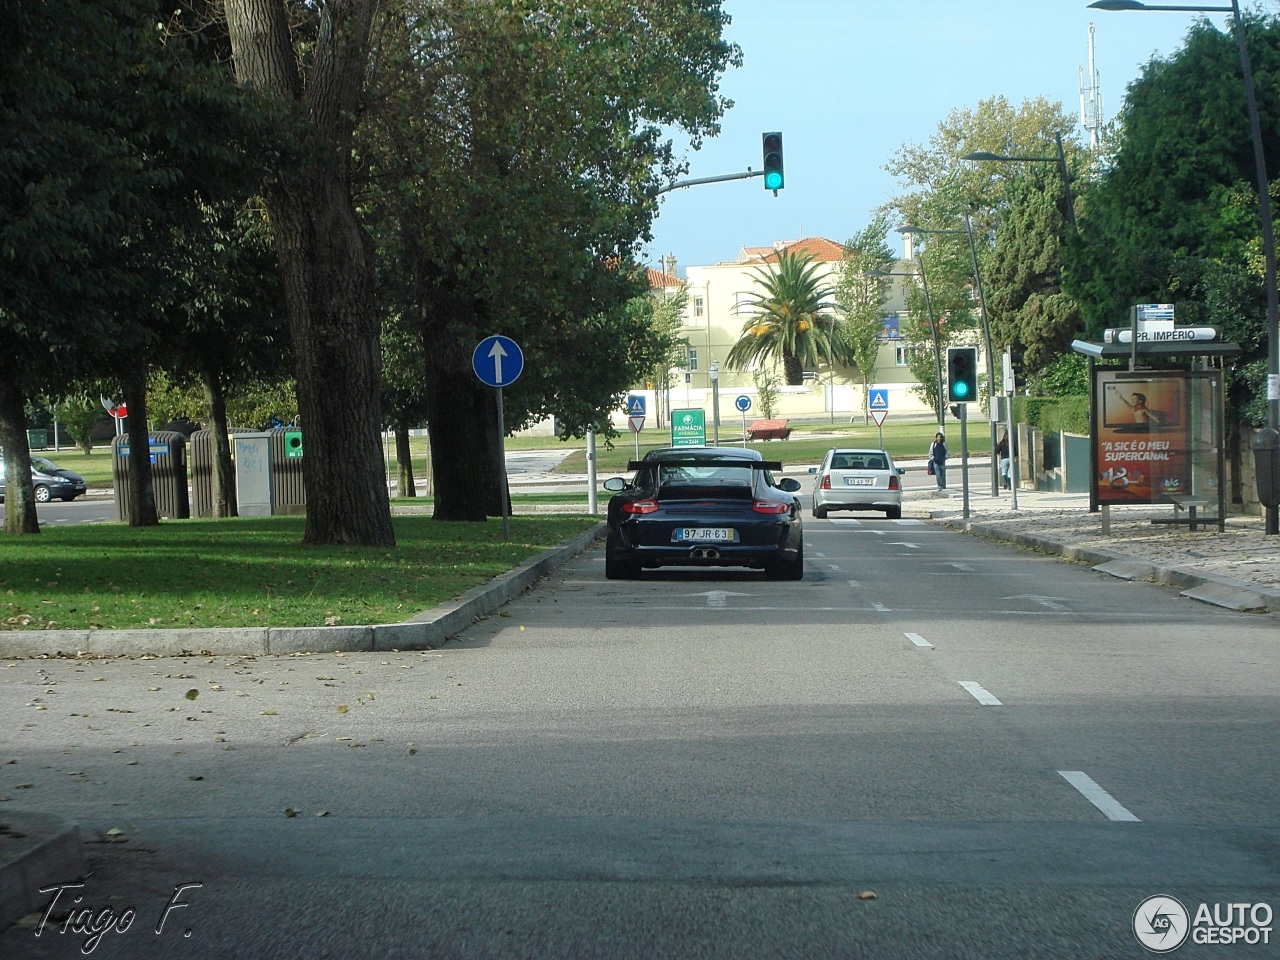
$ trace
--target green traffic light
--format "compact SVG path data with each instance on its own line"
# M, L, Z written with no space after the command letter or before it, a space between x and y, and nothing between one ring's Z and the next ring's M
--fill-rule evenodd
M953 390L956 396L962 398L968 396L968 385L962 381L954 385Z
M783 177L780 171L772 171L766 174L764 183L766 189L774 190L779 189L783 186Z

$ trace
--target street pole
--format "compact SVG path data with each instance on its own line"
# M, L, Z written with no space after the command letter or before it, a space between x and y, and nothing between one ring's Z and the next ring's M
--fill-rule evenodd
M995 450L997 442L997 421L994 356L985 301L985 297L973 235L970 215L967 211L964 216L967 239L971 255L978 295L988 374L989 436L991 455L991 495L994 499L999 496L999 481L998 466Z

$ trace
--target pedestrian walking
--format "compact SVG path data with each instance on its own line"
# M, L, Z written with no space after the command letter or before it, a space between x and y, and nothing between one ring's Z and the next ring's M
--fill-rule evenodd
M1000 475L1002 479L1002 488L1011 489L1011 463L1010 442L1007 428L1002 428L1001 435L997 444L997 453Z
M930 447L929 456L929 470L935 477L938 490L946 490L946 460L949 453L943 432L938 432Z

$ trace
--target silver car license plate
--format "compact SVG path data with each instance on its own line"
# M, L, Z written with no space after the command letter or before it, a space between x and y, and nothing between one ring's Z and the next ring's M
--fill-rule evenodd
M677 528L673 534L673 539L678 542L734 542L736 538L736 531L732 528Z
M860 486L875 485L875 479L868 477L845 477L845 484L851 486Z

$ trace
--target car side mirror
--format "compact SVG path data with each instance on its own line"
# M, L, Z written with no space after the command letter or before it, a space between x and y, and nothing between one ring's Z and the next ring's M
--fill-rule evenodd
M784 477L777 484L778 488L786 492L797 492L801 490L801 483L792 477Z
M620 492L626 489L628 485L626 479L619 477L615 477L607 480L602 485L604 490L615 493Z
M905 476L906 472L907 472L906 468L896 468L896 471L899 476Z
M818 467L809 467L807 472L811 475L816 475L818 472Z

